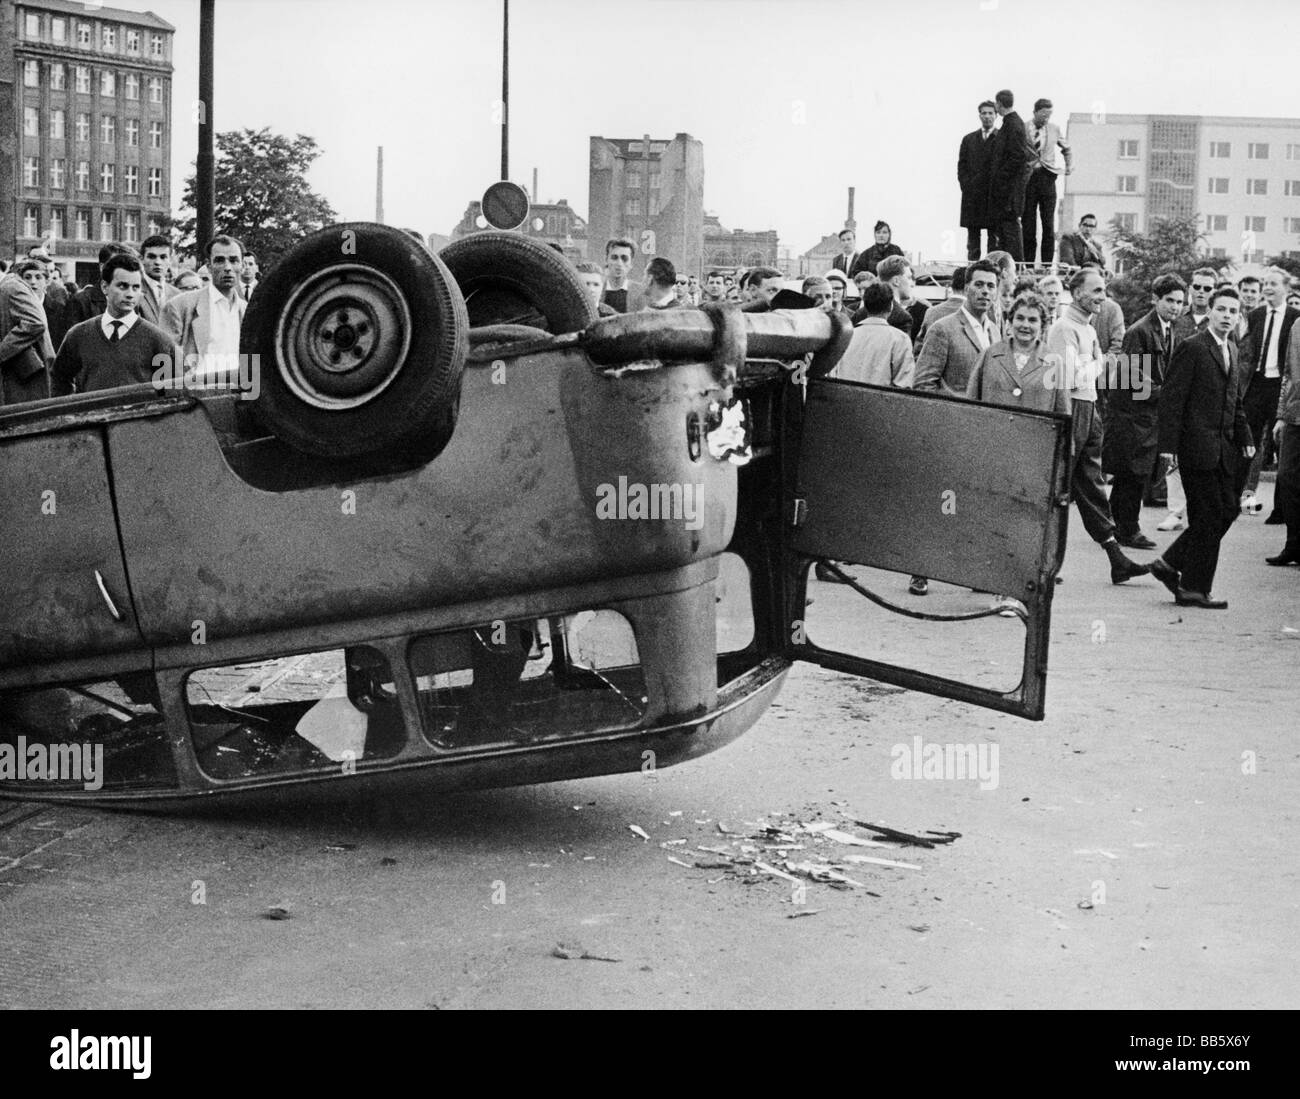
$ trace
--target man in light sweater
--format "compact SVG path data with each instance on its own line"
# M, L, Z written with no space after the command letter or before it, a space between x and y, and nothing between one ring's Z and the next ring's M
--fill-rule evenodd
M1072 400L1073 435L1071 481L1071 494L1088 533L1104 550L1110 558L1112 583L1119 584L1149 571L1148 567L1134 562L1123 554L1115 535L1116 528L1104 490L1101 465L1102 425L1096 409L1097 381L1105 366L1096 331L1090 322L1101 309L1106 297L1105 279L1097 269L1087 268L1074 273L1066 287L1073 298L1062 317L1050 327L1045 350L1056 373L1052 384L1069 386Z
M130 254L120 253L108 257L101 269L101 288L106 300L106 312L74 325L66 334L54 362L52 388L56 396L151 382L160 368L171 374L179 360L179 351L163 331L139 316L136 310L142 291L142 270L140 261Z

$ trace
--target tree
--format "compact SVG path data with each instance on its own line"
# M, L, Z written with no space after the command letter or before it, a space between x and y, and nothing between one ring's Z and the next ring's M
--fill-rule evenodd
M1277 266L1288 272L1293 279L1300 278L1300 260L1287 255L1277 255L1272 257L1267 261L1266 266Z
M1159 275L1172 272L1188 279L1192 270L1207 266L1222 274L1231 264L1230 258L1205 255L1205 234L1200 231L1198 218L1153 218L1146 233L1121 227L1117 218L1112 221L1110 238L1115 252L1122 258L1123 272L1109 283L1109 295L1122 306L1126 324L1132 324L1150 310L1152 284Z
M216 231L237 236L258 258L260 270L267 271L304 236L336 220L337 215L325 198L312 191L305 177L309 167L322 154L314 138L300 134L293 138L271 133L269 129L224 132L216 135L217 152L215 167L214 221ZM169 228L179 234L178 251L191 255L196 248L195 174L186 179L183 202L187 216L169 221Z

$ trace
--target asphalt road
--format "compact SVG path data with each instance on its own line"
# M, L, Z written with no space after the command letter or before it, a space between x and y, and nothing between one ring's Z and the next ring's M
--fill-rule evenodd
M1258 518L1242 518L1227 537L1216 591L1232 603L1228 613L1181 611L1152 579L1112 587L1104 556L1087 541L1075 518L1054 617L1047 721L1037 724L808 667L795 669L776 705L737 743L673 770L444 798L409 796L356 808L200 820L0 803L0 1005L35 1007L801 1007L1238 1008L1298 1006L1296 791L1300 786L1296 675L1300 665L1300 569L1264 566L1283 538ZM897 777L896 758L919 738L929 744L998 747L996 779ZM914 869L855 862L844 873L858 885L805 884L727 864L735 854L779 868L818 853L902 860ZM1004 654L981 634L971 643L910 642L891 625L898 660L966 660L969 675L998 678ZM962 834L932 849L851 847L802 828L819 822L865 837L857 821ZM848 639L877 635L849 627L843 589L816 584L811 622Z

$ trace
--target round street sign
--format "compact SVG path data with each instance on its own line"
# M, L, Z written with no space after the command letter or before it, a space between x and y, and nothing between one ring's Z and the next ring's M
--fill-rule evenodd
M519 185L509 181L500 181L488 187L483 196L481 207L483 216L491 227L502 230L513 230L522 225L526 219L529 211L529 200L526 192Z

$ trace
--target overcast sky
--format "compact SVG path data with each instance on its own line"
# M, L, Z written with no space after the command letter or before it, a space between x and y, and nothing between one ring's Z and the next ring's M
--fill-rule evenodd
M858 0L511 0L511 177L529 187L538 167L542 201L565 198L586 217L588 138L691 133L705 145L705 206L729 228L778 229L782 244L800 253L843 224L847 186L856 186L858 225L884 217L902 248L937 257L957 222L956 154L960 136L977 126L976 103L1010 86L1026 119L1039 95L1053 98L1058 124L1076 112L1300 116L1300 88L1293 79L1300 23L1296 0L1254 0L1250 3L1016 0L931 0L905 4ZM324 151L311 180L346 221L374 219L375 146L385 147L385 213L389 223L445 234L500 171L500 133L493 107L500 94L501 3L497 0L218 0L214 121L219 131L248 127L313 135ZM188 121L197 90L198 0L140 0L175 26L175 203L194 160L197 139Z

